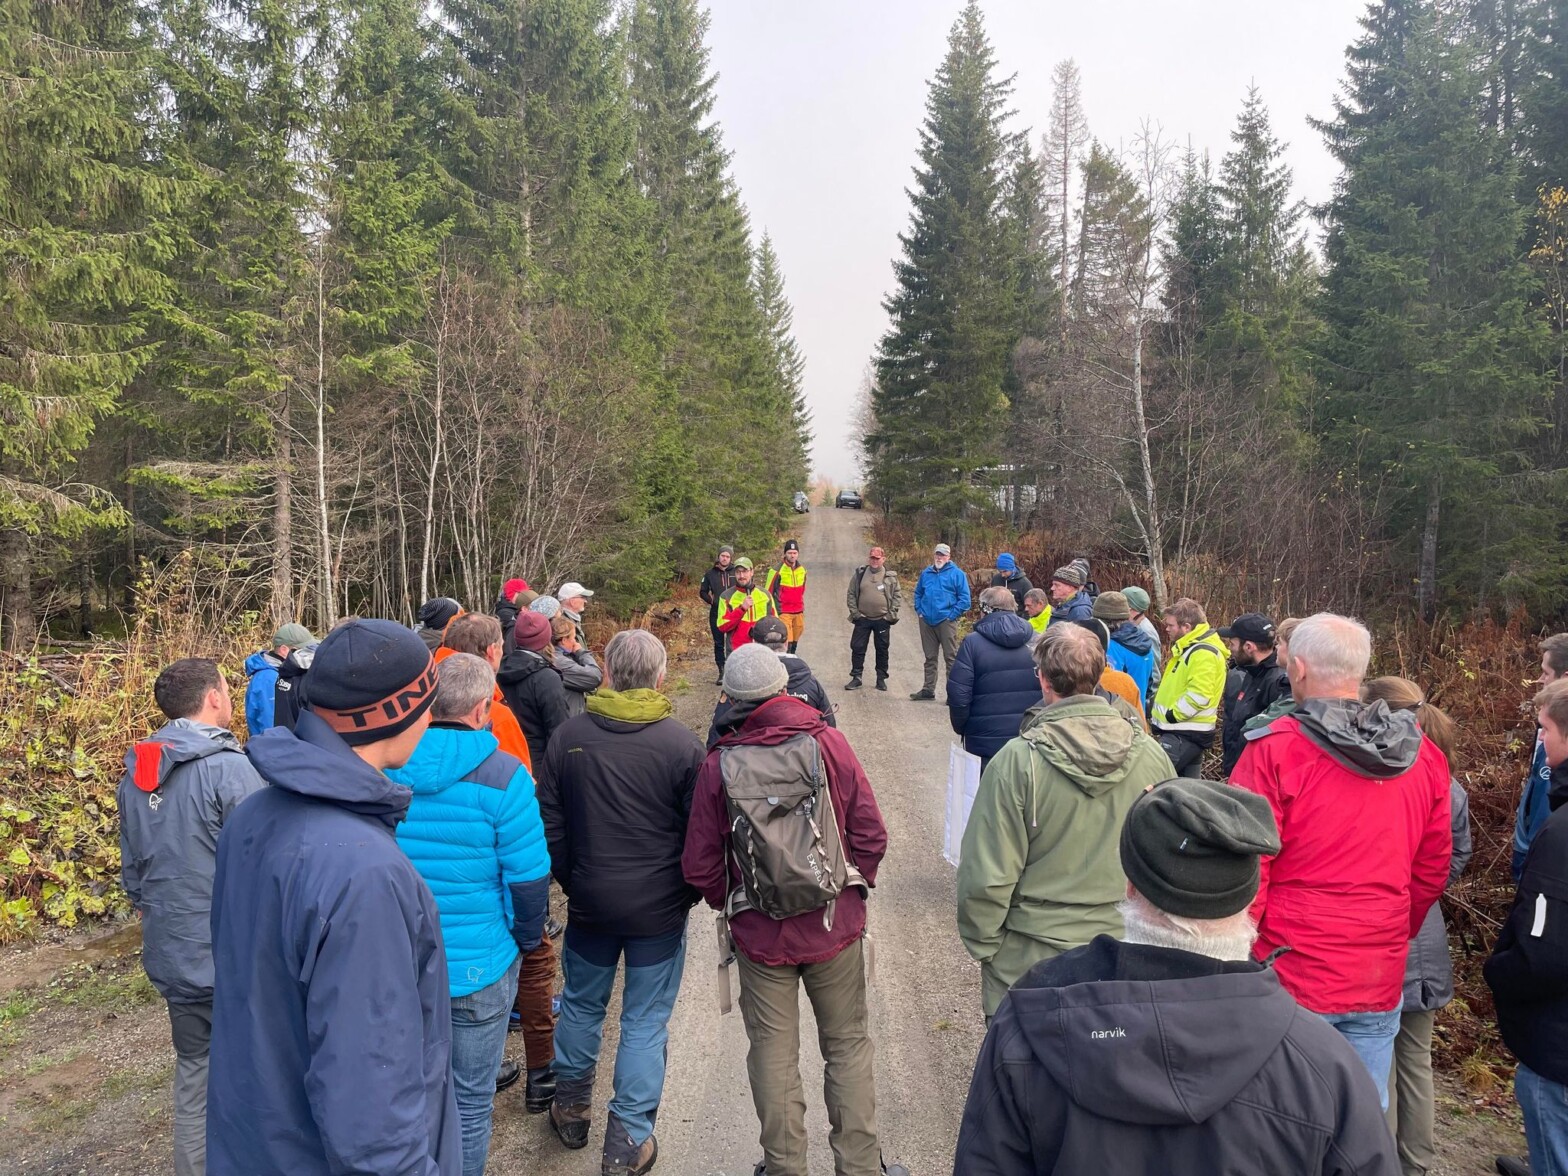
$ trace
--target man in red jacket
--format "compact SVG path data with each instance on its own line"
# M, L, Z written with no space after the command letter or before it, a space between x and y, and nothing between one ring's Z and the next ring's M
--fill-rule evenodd
M883 1167L875 1120L874 1053L868 1022L863 941L866 923L865 895L859 888L846 887L832 906L777 920L755 908L738 912L728 921L740 976L740 1004L750 1044L748 1071L765 1156L756 1176L808 1176L804 1097L799 1065L799 988L803 983L817 1022L828 1077L824 1090L836 1176L909 1176L899 1165ZM807 703L786 694L788 674L779 656L760 644L735 649L724 666L724 693L732 703L731 718L740 722L709 753L697 777L682 863L685 878L717 910L742 882L728 845L730 825L721 760L726 748L775 747L804 734L816 742L846 861L872 886L887 845L887 833L868 779L846 739Z
M1279 829L1281 851L1263 861L1259 892L1250 912L1260 928L1254 952L1262 960L1287 947L1274 963L1282 984L1303 1007L1324 1017L1350 1042L1370 1071L1386 1109L1388 1074L1402 1006L1402 985L1408 945L1444 887L1452 846L1447 759L1421 732L1411 711L1390 712L1384 702L1360 703L1359 689L1370 659L1370 634L1359 622L1325 612L1303 621L1291 637L1287 666L1297 710L1251 735L1229 782L1267 798Z

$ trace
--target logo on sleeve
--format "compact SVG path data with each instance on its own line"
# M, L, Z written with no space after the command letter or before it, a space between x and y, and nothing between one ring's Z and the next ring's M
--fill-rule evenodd
M1125 1029L1119 1027L1115 1028L1102 1030L1092 1030L1090 1034L1091 1038L1095 1040L1105 1039L1126 1038L1126 1034Z

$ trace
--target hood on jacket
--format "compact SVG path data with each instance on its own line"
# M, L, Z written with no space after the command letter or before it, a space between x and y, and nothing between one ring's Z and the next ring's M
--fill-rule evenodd
M1153 641L1149 634L1129 620L1121 622L1117 628L1110 633L1110 639L1125 647L1135 655L1142 656L1153 651Z
M241 752L241 746L231 731L187 718L172 721L129 749L124 760L125 769L138 789L152 793L162 786L176 767L224 751Z
M514 684L524 680L542 670L554 668L538 651L515 648L504 656L496 675L498 685Z
M285 678L295 678L304 676L312 664L318 645L309 645L292 650L288 657L280 661L278 665L279 676Z
M1551 769L1547 798L1548 802L1548 811L1553 812L1568 803L1568 760Z
M265 669L270 669L277 671L283 663L271 650L260 650L248 656L243 665L244 670L249 677Z
M1417 761L1423 737L1413 711L1391 711L1383 700L1364 703L1354 699L1308 699L1298 703L1293 712L1302 734L1343 766L1361 776L1378 779L1397 777L1410 769Z
M806 702L786 694L753 703L736 702L722 729L724 733L717 746L759 745L774 746L800 734L816 735L827 729L821 713Z
M668 698L655 690L645 689L618 691L602 687L586 698L586 709L588 713L621 723L644 725L654 723L673 715L673 707Z
M1064 775L1089 796L1098 796L1117 787L1129 772L1136 732L1126 719L1098 696L1082 695L1063 699L1044 707L1022 732L1021 737L1056 770Z
M1028 622L1010 611L997 611L984 616L974 627L973 632L978 633L990 642L1003 648L1013 649L1026 645L1034 635L1034 630Z
M272 786L299 795L327 801L358 814L377 817L394 827L406 813L412 794L408 787L398 784L360 758L320 717L308 710L302 711L294 729L273 728L251 739L245 750L257 772Z
M461 780L498 749L500 743L491 732L461 726L433 723L421 738L410 760L401 769L387 769L385 775L391 780L409 787L416 795L437 793Z
M1202 1124L1232 1102L1276 1052L1299 1011L1272 971L1258 963L1220 961L1185 951L1123 943L1102 934L1086 946L1034 967L1010 992L1014 1021L1038 1063L1075 1104L1099 1118L1140 1125Z

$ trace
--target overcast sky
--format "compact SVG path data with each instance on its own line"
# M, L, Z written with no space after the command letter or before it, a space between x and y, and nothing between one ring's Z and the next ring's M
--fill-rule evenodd
M858 384L888 319L880 303L890 287L898 234L909 222L908 196L928 82L939 63L962 0L710 0L712 60L719 77L716 112L756 234L771 233L784 266L816 429L813 459L818 472L846 481L855 475L850 419ZM987 27L1003 75L1015 73L1016 126L1032 128L1037 144L1048 123L1053 65L1070 56L1079 64L1090 132L1112 145L1130 142L1143 118L1154 117L1170 137L1220 157L1249 84L1260 86L1278 136L1287 141L1299 196L1318 203L1329 194L1336 167L1305 120L1328 115L1342 76L1345 48L1357 35L1366 0L984 0Z

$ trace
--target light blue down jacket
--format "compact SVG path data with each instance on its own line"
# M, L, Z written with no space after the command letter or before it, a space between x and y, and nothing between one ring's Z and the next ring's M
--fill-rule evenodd
M532 950L540 941L548 903L549 859L532 776L519 760L501 751L493 734L450 724L431 724L406 766L385 772L389 778L412 789L413 797L406 817L396 828L397 841L431 890L438 908L452 999L468 995L500 979L520 953Z

